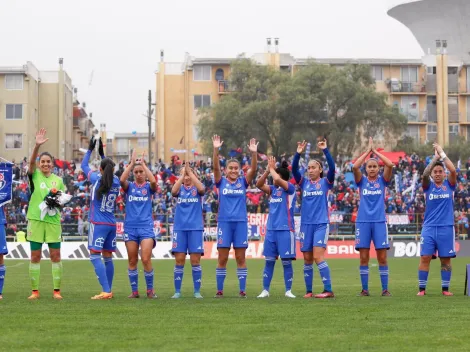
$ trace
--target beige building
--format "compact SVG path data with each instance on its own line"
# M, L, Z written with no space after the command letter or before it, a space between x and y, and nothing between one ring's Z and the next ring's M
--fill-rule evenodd
M440 52L435 55L429 55L419 59L316 59L312 61L340 68L348 64L366 64L371 66L371 75L375 78L377 90L388 94L388 102L399 107L408 120L407 134L420 143L437 141L444 145L456 139L460 135L470 140L470 62L464 62L448 56L444 53ZM184 159L193 159L192 151L201 152L196 126L198 118L197 109L216 103L224 95L229 93L230 64L235 58L198 58L187 55L183 63L174 63L164 62L163 52L156 77L157 92L156 96L157 108L157 156L167 161L176 149ZM281 70L294 74L299 68L307 64L310 59L298 59L289 54L279 53L277 45L267 49L265 53L256 54L251 57L258 64L274 66ZM388 142L385 146L391 147Z
M139 158L140 158L143 152L146 156L145 158L148 162L148 133L115 133L113 138L104 138L107 142L105 154L113 159L117 163L130 160L131 152L135 149ZM153 151L156 148L154 135L152 134L151 142ZM153 157L151 162L155 163L155 158ZM103 137L103 126L102 128L102 139ZM106 126L104 126L105 131Z
M87 150L89 145L89 141L95 129L95 126L92 120L92 114L88 115L85 108L85 104L81 105L79 101L75 98L74 102L73 111L73 141L72 145L73 149L73 160L79 164L83 158L84 153L79 150L83 149Z
M30 61L24 65L15 67L0 67L0 155L6 159L18 161L30 155L34 146L35 132L40 128L46 128L49 140L43 149L48 151L57 158L71 160L73 153L73 129L72 125L73 105L72 81L60 64L59 71L39 71Z

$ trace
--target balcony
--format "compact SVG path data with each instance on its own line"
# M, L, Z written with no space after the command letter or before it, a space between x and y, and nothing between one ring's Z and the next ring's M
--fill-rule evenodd
M408 82L399 81L394 79L392 79L389 84L390 88L390 93L392 94L411 93L422 94L426 94L426 86L424 83Z
M80 130L79 120L80 120L79 118L75 117L73 117L73 127L74 131L76 129Z
M405 110L401 109L401 113L407 117L407 121L412 124L415 123L424 123L428 122L428 113L426 110L420 111L413 111L407 110L409 111L403 111Z
M221 94L226 94L231 92L230 85L228 80L219 80L218 83L218 93Z

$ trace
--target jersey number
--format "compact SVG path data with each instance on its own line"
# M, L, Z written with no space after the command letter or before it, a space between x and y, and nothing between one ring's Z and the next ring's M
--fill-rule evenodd
M116 194L110 194L106 196L103 195L103 196L100 209L101 212L105 212L114 213L115 203L117 196Z

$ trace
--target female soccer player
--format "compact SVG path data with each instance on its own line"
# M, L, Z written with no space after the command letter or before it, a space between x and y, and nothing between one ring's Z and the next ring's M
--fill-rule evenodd
M6 220L3 206L0 206L0 300L4 299L2 295L5 277L6 270L4 264L4 255L7 255L8 253L7 245L6 240Z
M172 253L175 257L174 279L175 293L172 298L176 299L181 297L181 290L186 256L189 252L192 271L195 298L203 298L200 292L202 272L200 264L201 257L204 252L203 233L204 227L203 223L202 202L202 198L205 192L205 188L186 162L181 169L181 174L171 191L172 196L177 198L176 212L175 216L174 225Z
M246 201L246 189L253 180L257 171L257 148L258 144L255 139L251 139L248 147L251 153L251 167L248 171L245 177L240 176L240 163L235 159L228 160L225 172L226 177L222 177L218 152L223 143L218 135L213 135L213 157L214 179L216 186L219 190L218 235L218 265L216 270L217 290L216 298L223 297L224 282L226 275L226 267L230 249L233 243L237 265L237 273L240 291L239 296L245 298L247 271L245 257L246 248L248 247L248 231Z
M136 159L136 154L134 150L131 161L121 176L120 181L121 186L126 195L126 210L124 226L124 239L128 255L128 274L132 292L128 298L139 298L138 285L138 266L139 245L141 250L141 258L144 269L144 273L147 289L147 298L157 298L154 289L154 272L151 261L152 251L156 244L154 228L154 221L152 213L152 199L157 189L157 182L154 176L145 163L144 156L139 160ZM135 182L128 182L128 177L131 172L133 172Z
M283 161L281 167L276 169L276 158L270 157L268 161L268 167L266 171L259 179L256 184L257 187L270 197L269 204L269 213L267 225L267 233L265 238L263 254L265 257L265 266L263 276L263 290L257 298L262 298L269 297L269 291L276 261L280 255L284 270L285 296L289 298L295 298L291 291L293 280L293 273L292 260L296 260L296 249L294 215L294 207L296 200L295 187L289 182L290 174L287 162ZM272 176L274 185L270 186L266 184L266 180L269 174Z
M433 145L435 149L435 155L433 159L423 172L423 180L422 185L425 195L426 206L424 222L421 234L421 256L418 275L419 285L419 289L418 296L425 296L430 262L437 249L441 264L442 295L447 296L454 296L449 290L451 275L451 258L456 257L455 246L454 217L454 195L457 179L457 174L456 169L451 161L446 155L441 146L435 143ZM445 173L444 164L449 172L448 178L446 178Z
M114 265L112 259L112 254L115 250L116 246L116 230L115 209L116 199L119 194L120 189L120 185L118 177L114 175L114 171L115 163L109 158L105 158L101 140L100 138L99 153L101 158L100 171L92 171L88 165L91 154L94 149L97 141L92 137L90 141L89 148L82 161L81 167L87 176L88 181L92 184L91 193L91 203L89 215L90 226L88 237L88 248L90 251L90 259L94 267L95 272L102 287L102 292L92 297L95 300L110 299L113 297L112 290L112 286L114 274ZM104 263L102 262L101 253L103 257Z
M62 271L61 255L60 251L62 235L61 218L60 212L56 212L52 217L48 212L41 220L41 211L40 206L51 190L65 191L63 180L51 172L54 166L53 157L48 152L44 152L39 155L39 168L37 168L36 161L40 146L47 142L46 131L43 127L36 133L35 144L29 163L28 175L30 183L31 195L27 216L28 220L27 235L27 239L30 243L31 253L31 260L29 270L32 288L32 293L28 299L35 300L40 297L39 290L40 266L42 244L47 243L49 248L51 263L52 261L53 293L53 299L62 299L60 288L62 276Z
M356 221L356 230L355 234L356 248L360 253L360 274L362 286L362 290L359 295L362 296L369 296L369 291L368 287L370 248L371 241L373 241L377 256L382 287L382 296L392 296L388 290L388 281L389 273L387 259L387 251L390 247L388 237L388 231L385 212L385 193L392 176L393 163L387 158L375 150L373 146L373 139L370 137L367 151L357 159L353 166L354 179L359 189L360 197L360 201L358 213ZM384 164L384 170L383 175L379 175L379 164L377 159L371 158L365 164L366 176L362 175L361 168L366 158L371 153L375 154Z
M316 298L333 298L334 294L332 290L330 271L328 264L324 259L324 256L328 241L329 231L328 198L328 192L334 186L335 168L335 163L328 149L326 139L317 143L318 148L322 150L326 158L327 163L329 167L326 179L323 176L323 167L321 161L314 159L309 161L307 168L308 179L303 178L299 171L299 166L300 154L305 150L307 143L304 141L298 143L297 152L294 157L292 168L293 175L296 181L302 189L301 223L300 232L301 248L304 258L304 277L306 288L306 294L304 298L313 298L313 261L317 266L324 285L323 292L314 296Z

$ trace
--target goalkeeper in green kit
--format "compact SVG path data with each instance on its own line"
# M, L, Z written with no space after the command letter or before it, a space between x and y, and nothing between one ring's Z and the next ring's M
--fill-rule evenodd
M40 297L39 292L40 265L42 249L42 244L47 243L49 247L54 289L53 294L54 299L62 299L60 288L62 276L62 266L60 249L62 237L60 206L66 203L72 197L65 194L65 188L62 179L56 175L52 173L54 165L53 157L47 152L42 152L39 156L39 161L37 165L36 161L40 146L47 142L46 133L46 129L41 129L36 133L35 144L29 163L28 176L30 184L31 196L28 209L27 217L28 221L27 232L27 239L30 243L31 251L31 260L29 270L32 288L32 295L27 299L36 300Z

